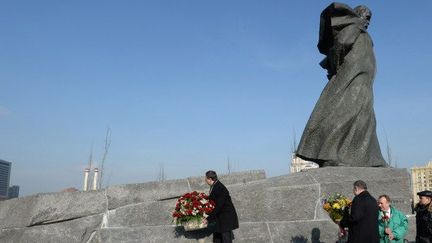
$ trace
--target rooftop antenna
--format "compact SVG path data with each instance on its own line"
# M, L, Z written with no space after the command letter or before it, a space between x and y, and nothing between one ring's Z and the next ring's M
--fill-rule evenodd
M90 182L91 180L91 172L93 156L93 145L92 143L88 162L88 166L86 169L85 167L84 174L83 191L88 191L90 186L89 180Z
M91 171L92 166L93 154L93 144L92 142L91 149L88 162L88 167Z
M229 156L227 156L227 166L228 174L232 173L231 172L231 164Z
M160 163L159 168L159 172L157 180L160 182L164 182L166 179L166 175L164 167L164 164L162 163Z

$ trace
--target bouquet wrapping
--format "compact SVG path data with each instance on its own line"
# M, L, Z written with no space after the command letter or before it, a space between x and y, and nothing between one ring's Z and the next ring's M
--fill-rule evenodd
M331 195L326 199L324 201L323 205L323 209L328 213L330 218L335 222L339 222L343 217L344 213L344 210L348 209L351 206L352 202L350 199L343 195L339 193L334 193L336 194ZM339 231L338 236L339 238L338 242L346 242L347 238L347 231L346 229L339 226Z
M331 195L326 199L324 201L323 205L323 209L328 213L330 218L334 221L339 221L343 218L343 214L345 209L351 206L352 202L350 199L343 195L338 193L334 193L336 194Z
M213 211L215 207L215 203L209 199L208 195L202 192L192 191L194 192L187 193L180 197L177 202L173 214L172 213L174 223L177 225L182 225L186 231L201 229L207 227L207 225L203 223L203 219L207 218L209 213Z

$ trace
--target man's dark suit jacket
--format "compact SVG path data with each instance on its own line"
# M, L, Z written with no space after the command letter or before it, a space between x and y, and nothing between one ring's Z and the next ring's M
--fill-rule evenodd
M237 229L239 226L237 214L228 191L226 187L219 181L216 181L213 185L210 193L209 198L215 202L215 208L209 215L207 219L210 223L216 223L215 232L221 233L224 232L228 232L232 230Z
M378 218L378 214L379 208L376 199L371 196L368 191L364 191L357 195L354 199L352 203L351 210L351 214L346 213L340 223L341 227L349 227L348 239L348 243L379 243Z

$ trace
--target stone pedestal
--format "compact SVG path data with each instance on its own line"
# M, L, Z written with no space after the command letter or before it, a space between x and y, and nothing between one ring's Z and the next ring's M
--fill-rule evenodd
M210 229L186 232L180 227L173 225L171 215L178 197L186 192L197 190L206 192L208 189L201 176L185 179L114 186L95 192L82 192L42 194L0 202L0 242L152 242L156 243L171 242L212 242ZM338 227L328 218L327 214L322 208L322 199L335 191L352 198L352 183L360 179L367 183L369 192L375 197L382 194L387 194L393 199L395 207L407 214L411 215L410 184L409 175L405 169L337 167L327 167L266 179L264 171L249 171L220 176L220 179L229 189L239 217L240 228L234 231L236 242L258 243L263 242L336 242ZM414 242L415 232L415 219L410 216L410 229L406 239Z

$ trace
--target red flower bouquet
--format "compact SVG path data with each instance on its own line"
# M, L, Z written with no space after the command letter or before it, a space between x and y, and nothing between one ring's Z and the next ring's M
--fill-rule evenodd
M209 198L206 194L201 192L193 191L185 194L179 198L176 205L175 210L172 215L173 217L173 221L178 225L183 225L186 231L194 230L204 228L208 226L202 222L202 218L203 219L207 218L209 213L213 211L215 207L215 203L211 200Z
M381 216L381 221L387 226L389 222L390 218L388 214L386 212L382 212L381 210L381 214L382 218Z

